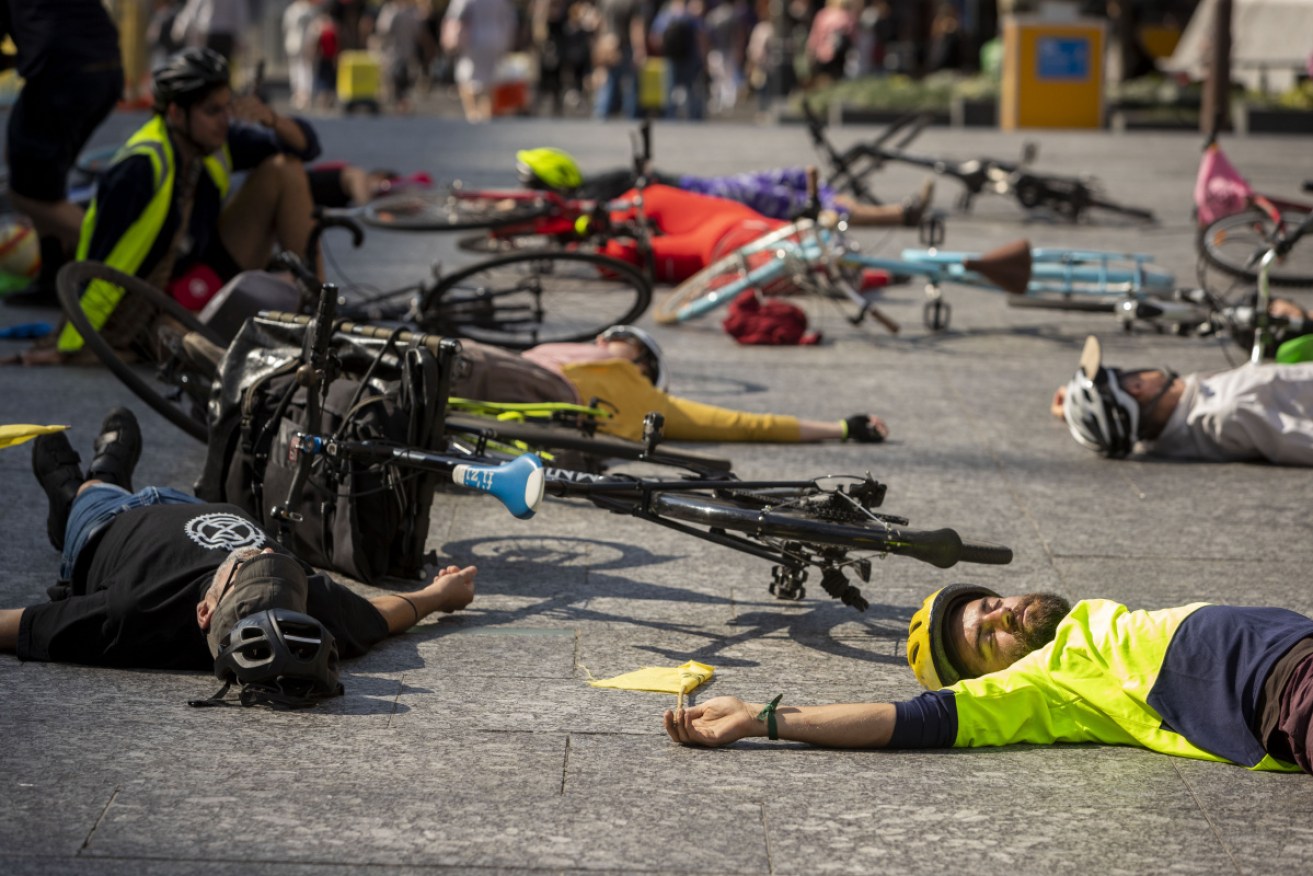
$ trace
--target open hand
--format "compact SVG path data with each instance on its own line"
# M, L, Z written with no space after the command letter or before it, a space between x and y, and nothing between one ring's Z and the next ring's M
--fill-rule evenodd
M756 719L760 706L755 708L735 697L725 696L711 699L707 703L685 709L677 715L672 709L664 712L664 727L670 737L681 744L720 747L752 735L760 735L765 725Z

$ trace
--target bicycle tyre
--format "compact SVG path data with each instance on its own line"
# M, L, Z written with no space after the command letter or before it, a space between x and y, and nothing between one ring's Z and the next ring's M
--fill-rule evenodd
M530 232L505 234L490 233L491 229L485 229L483 232L461 236L456 242L457 249L486 257L506 254L555 248L560 244L554 235Z
M718 529L733 530L757 539L770 538L909 556L940 568L948 568L959 562L998 565L1009 564L1012 559L1012 550L1004 546L964 541L951 529L923 531L876 523L845 523L828 520L804 508L765 510L754 504L741 504L731 499L672 492L657 493L652 497L652 509L656 514Z
M1101 300L1075 297L1033 295L1027 294L1018 296L1009 296L1006 301L1009 307L1022 309L1055 310L1072 312L1113 313L1116 308L1116 302L1109 296Z
M651 283L635 266L594 253L550 252L513 253L482 261L446 277L422 294L419 310L422 330L456 336L513 349L524 349L543 343L590 340L610 326L635 322L651 303Z
M645 448L640 444L608 435L589 435L565 425L519 421L497 420L483 417L452 414L445 418L447 432L478 434L484 433L495 439L523 442L533 448L570 451L599 459L621 459L629 461L638 461ZM729 472L732 468L732 461L687 450L670 447L664 444L657 447L657 457L698 471L715 472Z
M545 215L553 209L546 201L499 198L493 193L453 192L405 192L378 198L361 208L361 218L367 225L389 230L443 232L493 228L534 219Z
M208 441L208 426L158 389L159 381L145 379L133 365L124 360L119 353L90 322L80 303L80 291L89 281L103 280L124 288L124 298L130 295L139 295L152 307L179 321L187 330L199 332L207 339L222 346L225 342L199 321L193 313L165 294L139 278L127 275L102 263L89 261L67 263L58 273L56 283L58 294L64 314L96 356L140 399L190 436L202 442ZM201 391L206 391L211 382L197 373L184 374L185 379L197 381ZM184 391L180 401L186 401L191 409L193 396Z
M1196 249L1209 265L1226 274L1253 283L1257 282L1257 259L1250 265L1249 260L1268 248L1275 230L1270 217L1262 209L1252 208L1242 212L1222 217L1200 230ZM1313 287L1313 244L1301 240L1283 262L1274 264L1269 271L1270 285L1292 288ZM1284 208L1279 212L1286 227L1296 226L1306 218L1307 213Z
M680 323L702 316L745 291L753 290L765 295L778 294L785 287L794 285L788 278L790 271L786 260L778 257L771 248L788 238L796 237L800 231L798 222L771 232L724 256L680 284L655 305L652 318L659 324L668 325Z

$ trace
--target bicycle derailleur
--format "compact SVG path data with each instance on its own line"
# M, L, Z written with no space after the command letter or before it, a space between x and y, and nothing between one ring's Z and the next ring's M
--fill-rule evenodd
M869 604L858 587L849 582L843 568L838 562L843 557L825 557L819 565L822 571L821 584L828 595L859 611L865 611ZM768 591L778 599L796 601L803 599L806 594L805 583L808 577L807 569L802 564L780 564L772 567L772 580ZM853 563L844 564L855 569L863 583L870 583L871 567L870 559L863 559ZM801 548L801 545L785 545L785 551L791 548Z

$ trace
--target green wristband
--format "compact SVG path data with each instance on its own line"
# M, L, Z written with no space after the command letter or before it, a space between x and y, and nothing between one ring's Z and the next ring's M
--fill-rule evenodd
M778 735L776 719L776 708L784 695L780 694L767 704L756 716L757 720L763 720L767 722L768 738L771 740L778 740Z

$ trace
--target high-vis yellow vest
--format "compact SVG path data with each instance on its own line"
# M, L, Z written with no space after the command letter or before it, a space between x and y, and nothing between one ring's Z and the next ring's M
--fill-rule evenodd
M152 162L154 192L148 206L115 244L104 263L134 277L160 235L172 204L176 172L176 163L163 116L157 114L129 138L114 159L115 164L131 156L144 155ZM81 305L91 324L98 330L104 325L124 294L123 288L103 281L93 281L82 294ZM203 165L220 194L221 199L226 197L230 185L231 158L226 144L219 153L203 158ZM92 202L84 219L76 255L79 260L86 259L97 220L99 195ZM60 352L75 352L83 346L83 339L70 324L66 324L57 340Z
M1183 735L1162 727L1163 719L1148 703L1171 640L1186 617L1206 604L1200 603L1156 611L1131 611L1125 606L1110 600L1085 600L1078 603L1057 628L1054 641L1002 671L952 685L959 726L954 747L996 746L1017 743L1090 742L1138 746L1162 753L1205 760L1229 762L1190 743ZM1265 756L1252 770L1300 771L1298 767Z

